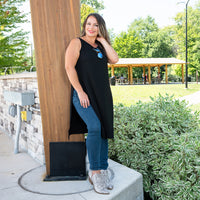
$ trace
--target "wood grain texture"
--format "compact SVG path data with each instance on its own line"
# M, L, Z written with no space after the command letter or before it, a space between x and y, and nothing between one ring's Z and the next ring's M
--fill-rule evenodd
M49 148L49 142L72 141L83 141L84 137L83 135L75 135L68 139L68 135L70 111L70 106L71 86L65 71L65 51L71 39L79 36L80 32L80 4L79 0L30 0L32 23L35 50L37 74L40 103L42 122L45 153L45 156L47 175L50 175Z
M167 85L168 83L168 67L166 63L165 68L165 81Z

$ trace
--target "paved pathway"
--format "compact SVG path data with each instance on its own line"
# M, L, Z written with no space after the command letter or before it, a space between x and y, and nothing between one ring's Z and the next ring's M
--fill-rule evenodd
M194 105L195 104L199 104L200 102L200 91L199 91L197 92L196 92L190 95L184 96L177 99L182 100L186 100L184 101L188 102L188 106Z

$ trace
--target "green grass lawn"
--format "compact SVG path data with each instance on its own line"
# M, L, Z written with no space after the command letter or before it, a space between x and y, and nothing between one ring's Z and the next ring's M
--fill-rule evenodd
M113 96L113 100L115 105L119 103L121 103L127 106L134 104L140 100L144 102L150 101L150 96L155 97L159 95L159 92L162 96L166 94L173 95L175 99L176 98L184 96L191 94L200 90L200 84L199 84L193 83L195 84L188 84L188 89L185 89L185 84L175 84L147 85L121 85L111 86L111 88Z

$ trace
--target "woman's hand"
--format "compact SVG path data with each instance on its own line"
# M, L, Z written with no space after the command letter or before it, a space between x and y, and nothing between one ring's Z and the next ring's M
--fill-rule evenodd
M99 36L97 36L96 40L100 42L100 43L103 43L105 41L106 43L106 41L103 37ZM102 44L102 45L103 45L104 44Z
M104 37L98 36L97 36L96 40L100 42L104 48L106 52L108 58L108 62L111 64L113 64L117 63L119 59L117 54L110 44L108 43Z
M79 92L78 91L78 95L80 102L80 103L83 108L87 108L90 104L90 102L87 94L83 91Z

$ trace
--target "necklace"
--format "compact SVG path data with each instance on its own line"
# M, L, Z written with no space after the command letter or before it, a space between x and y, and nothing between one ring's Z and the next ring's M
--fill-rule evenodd
M89 41L86 37L83 37L83 39L93 47L96 48L98 46L94 41L94 43Z
M93 48L93 50L97 53L97 57L100 59L104 58L103 57L103 55L99 48Z

